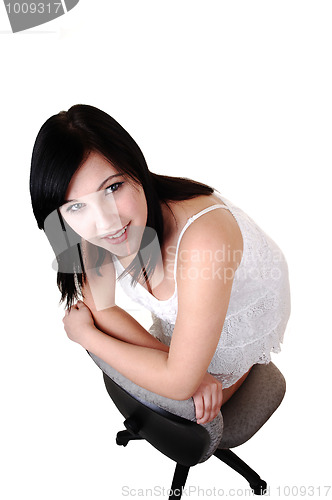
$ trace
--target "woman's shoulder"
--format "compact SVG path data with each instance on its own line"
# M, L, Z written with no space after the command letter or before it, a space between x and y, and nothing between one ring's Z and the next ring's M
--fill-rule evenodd
M178 216L182 218L180 219L186 221L191 217L195 215L209 207L215 205L225 205L221 199L214 194L209 195L199 195L193 198L172 202L172 206L176 209Z
M199 246L215 247L221 246L243 252L243 240L241 231L237 222L233 215L228 209L222 208L218 208L205 212L206 209L215 205L226 206L224 202L215 195L206 196L202 195L189 200L184 200L176 203L175 209L180 233L185 229L180 242L181 248L191 248L195 250Z

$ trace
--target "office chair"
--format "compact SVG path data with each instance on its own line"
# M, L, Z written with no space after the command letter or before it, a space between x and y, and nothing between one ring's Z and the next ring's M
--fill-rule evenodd
M285 380L278 368L271 362L265 365L261 364L254 365L245 381L229 400L222 406L221 411L213 421L202 425L196 423L194 402L192 398L185 401L178 401L163 397L140 387L127 379L95 355L89 354L102 371L106 388L114 403L125 418L124 425L126 429L117 433L116 444L126 446L130 440L144 439L164 454L176 462L176 466L170 492L169 500L180 499L184 488L190 467L207 460L213 455L235 470L247 480L254 493L260 495L266 493L267 483L230 449L239 446L249 440L264 424L279 406L284 396L286 387Z

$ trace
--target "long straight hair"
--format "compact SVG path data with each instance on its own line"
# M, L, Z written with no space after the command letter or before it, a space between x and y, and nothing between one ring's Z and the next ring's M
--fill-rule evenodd
M163 242L163 221L161 203L184 200L201 195L209 195L213 193L213 187L185 178L160 175L150 172L140 148L126 130L108 114L92 106L79 104L73 106L67 111L62 111L48 119L40 129L33 148L30 177L30 192L33 211L39 228L45 230L45 220L52 213L57 211L63 230L70 231L62 219L58 209L65 201L65 197L71 178L87 158L90 152L97 152L107 159L118 171L128 177L143 188L147 204L147 220L146 227L154 230L161 246ZM66 300L66 307L70 308L75 300L82 296L82 287L86 280L86 274L79 244L70 246L59 254L50 240L58 262L57 284L61 294L61 302ZM155 268L156 259L152 252L145 261L146 265L143 271L139 251L137 256L124 271L130 273L134 284L143 276L146 281ZM140 249L146 247L151 237L151 232L144 231ZM98 247L98 263L101 264L106 251ZM80 237L76 234L77 242Z

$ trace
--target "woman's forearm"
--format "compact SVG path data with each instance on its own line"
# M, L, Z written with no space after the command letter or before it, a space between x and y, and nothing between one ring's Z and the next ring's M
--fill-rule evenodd
M167 364L168 354L165 350L161 350L131 343L117 339L102 332L96 328L90 327L87 331L81 344L85 349L99 357L118 371L123 375L138 385L167 398L182 400L187 399L191 396L183 392L183 385L179 379L175 379L169 370Z
M97 309L95 302L95 294L97 293L99 297L108 293L109 283L112 283L112 272L113 266L103 266L103 277L108 283L104 283L99 281L95 282L96 279L94 274L84 285L83 290L83 302L89 309L93 317L96 327L101 331L113 337L132 344L143 346L168 352L169 348L156 339L145 329L129 314L124 310L114 304L112 307ZM107 302L114 303L114 296L112 301L110 298Z
M169 347L165 345L155 338L130 315L125 311L117 306L113 307L103 311L93 312L93 316L96 327L101 331L117 339L139 346L160 350L165 352L169 352Z

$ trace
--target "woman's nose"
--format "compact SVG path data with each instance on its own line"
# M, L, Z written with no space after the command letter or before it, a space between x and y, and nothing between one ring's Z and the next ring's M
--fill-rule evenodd
M95 223L98 233L103 232L111 231L120 227L120 218L118 212L115 207L109 208L111 207L100 206L95 211Z

